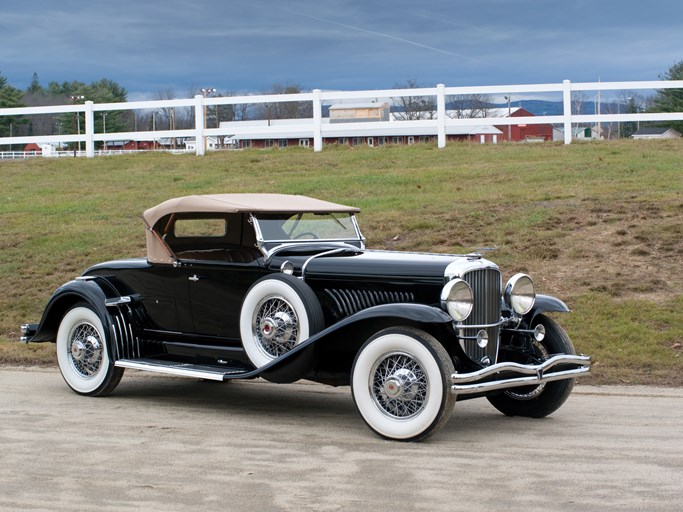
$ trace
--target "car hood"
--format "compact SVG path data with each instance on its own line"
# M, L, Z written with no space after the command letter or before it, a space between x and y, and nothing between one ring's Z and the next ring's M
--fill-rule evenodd
M294 262L295 266L305 265L305 279L328 278L355 280L361 278L377 281L414 280L441 284L446 279L460 275L466 271L495 265L477 255L453 255L365 250L358 253L349 253L342 255L321 255L311 258Z

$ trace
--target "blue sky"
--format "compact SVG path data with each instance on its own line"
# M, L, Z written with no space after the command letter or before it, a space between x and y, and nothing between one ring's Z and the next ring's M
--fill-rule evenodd
M0 6L0 72L15 87L25 88L36 71L42 83L78 80L88 83L105 77L116 81L128 90L130 100L151 97L159 90L173 88L181 98L193 88L214 87L220 91L253 92L265 91L274 83L296 83L307 89L358 89L391 88L412 79L423 86L495 85L570 81L598 81L655 80L673 64L683 59L683 2L679 0L652 0L643 3L620 0L488 0L484 1L436 0L353 0L332 2L324 0L177 1L118 0L114 2L75 0L4 0Z

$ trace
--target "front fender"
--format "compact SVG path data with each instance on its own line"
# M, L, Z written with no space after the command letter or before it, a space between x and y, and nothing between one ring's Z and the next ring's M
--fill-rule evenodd
M49 300L35 334L27 341L32 342L40 342L55 341L61 320L68 310L79 302L87 302L100 317L105 325L111 325L111 319L106 306L106 300L119 296L115 289L105 278L92 278L90 279L79 279L71 281L59 287Z
M532 325L535 318L538 314L553 312L561 312L565 313L570 311L567 305L561 300L555 297L546 295L538 294L533 307L524 317L524 319L528 325Z
M307 369L302 362L310 360L311 351L325 344L339 341L342 335L349 350L355 353L365 340L363 336L358 336L359 332L368 331L368 322L376 327L373 332L390 325L439 325L450 324L454 321L447 313L436 307L419 304L397 304L380 305L368 308L346 318L328 327L322 331L310 337L279 358L253 372L253 376L261 376L274 382L287 382L301 378Z

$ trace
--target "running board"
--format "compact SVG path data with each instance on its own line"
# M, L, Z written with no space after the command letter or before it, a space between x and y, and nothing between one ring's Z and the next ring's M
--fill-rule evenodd
M241 368L212 366L172 362L155 359L120 359L115 362L116 367L126 368L144 371L187 377L219 381L224 381L226 375L233 375L247 373L247 370Z

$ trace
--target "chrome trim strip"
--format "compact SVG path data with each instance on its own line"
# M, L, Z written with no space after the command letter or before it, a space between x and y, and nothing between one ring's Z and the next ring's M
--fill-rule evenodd
M131 303L133 299L129 296L122 296L118 298L105 299L105 306L108 307L114 307L123 304L127 304Z
M458 258L449 264L444 271L444 277L447 282L455 278L463 278L463 276L469 272L476 270L495 270L500 271L499 266L477 254L478 258L472 258L471 255L452 255Z
M497 327L507 323L509 319L502 318L501 320L495 323L488 324L474 325L464 324L461 322L454 322L455 328L459 330L478 329L484 328ZM516 332L522 332L524 331L513 330ZM532 332L534 331L529 331Z
M301 268L301 274L300 278L305 281L305 272L307 267L311 261L317 258L326 256L339 253L345 251L345 248L338 248L334 249L315 254L308 258L304 263Z
M452 385L450 390L457 395L466 395L523 386L536 385L541 383L573 378L590 373L591 369L591 360L590 356L564 354L554 356L538 365L526 365L510 362L498 363L478 371L464 374L455 373L451 375ZM488 378L493 377L502 372L511 372L520 376L482 382ZM575 368L553 372L549 372L553 367L564 364L575 365Z

